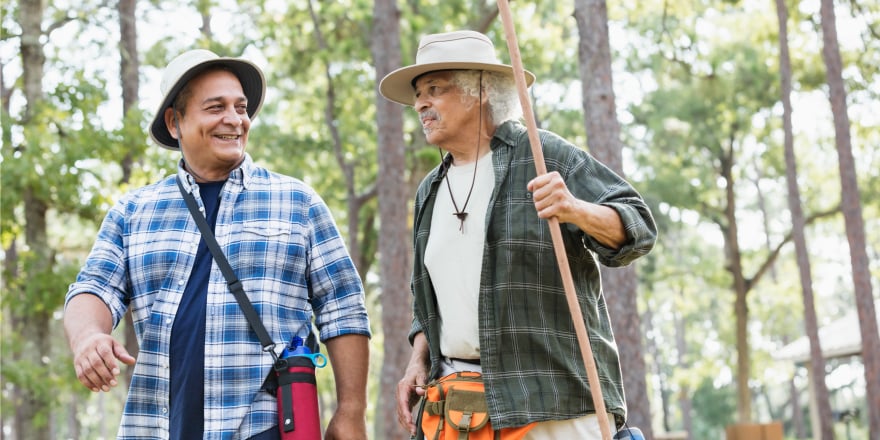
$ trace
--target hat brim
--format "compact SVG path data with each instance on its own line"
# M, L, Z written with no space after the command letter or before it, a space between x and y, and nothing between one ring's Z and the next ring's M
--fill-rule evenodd
M413 85L413 81L419 76L429 72L447 70L480 70L498 72L513 75L513 69L511 65L465 62L443 62L441 63L432 63L420 64L399 68L385 76L380 83L379 88L380 93L387 99L408 106L414 105L415 99ZM535 80L535 75L524 69L527 86L531 86Z
M204 61L192 67L181 76L165 95L162 102L158 108L150 127L151 138L160 146L175 151L179 151L178 140L172 136L165 122L165 110L173 106L173 101L189 81L210 68L220 66L227 68L237 76L241 84L244 93L248 100L247 111L249 118L253 120L261 108L264 98L266 89L264 76L260 68L250 62L242 59L221 57Z

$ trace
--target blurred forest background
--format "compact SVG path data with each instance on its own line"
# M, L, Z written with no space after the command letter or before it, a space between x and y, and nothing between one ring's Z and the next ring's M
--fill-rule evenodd
M732 423L781 421L787 438L880 439L880 356L875 309L880 283L880 5L874 0L619 0L516 1L511 4L523 62L539 79L530 91L538 126L566 136L627 176L651 203L661 234L654 252L625 270L605 271L605 288L623 358L631 420L653 438L719 439ZM494 41L502 60L510 60L495 1L427 0L8 0L1 3L0 90L2 97L2 390L2 439L114 439L126 388L93 395L76 381L60 320L64 295L90 248L103 215L124 192L174 173L178 156L151 143L145 129L158 104L161 69L179 52L198 47L251 59L263 68L269 81L266 103L251 132L249 152L264 167L303 179L317 189L331 206L365 282L374 331L368 421L372 439L408 439L397 425L391 393L409 354L409 209L415 185L439 160L437 149L426 145L414 112L383 100L376 91L378 80L393 68L412 63L419 38L426 33L463 29L485 31ZM322 406L328 415L335 397L329 368L319 372ZM865 349L832 351L833 338L859 336ZM130 328L123 323L114 334L137 350ZM850 330L821 333L820 329L842 319Z

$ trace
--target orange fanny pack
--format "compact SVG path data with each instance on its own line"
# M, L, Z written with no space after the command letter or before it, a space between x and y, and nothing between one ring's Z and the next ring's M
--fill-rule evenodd
M427 385L422 409L421 426L427 440L520 440L534 427L534 423L522 427L493 430L489 418L484 385L480 373L472 372L457 372L434 381Z

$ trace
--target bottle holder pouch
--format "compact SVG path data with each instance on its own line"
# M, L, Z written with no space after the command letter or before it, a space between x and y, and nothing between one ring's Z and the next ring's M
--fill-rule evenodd
M283 440L321 440L321 429L317 395L315 367L311 358L303 356L291 356L277 360L275 367L278 387L276 393L278 412L279 430Z

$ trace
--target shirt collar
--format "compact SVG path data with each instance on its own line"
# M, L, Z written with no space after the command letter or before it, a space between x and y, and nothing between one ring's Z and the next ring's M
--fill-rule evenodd
M493 151L502 146L512 147L516 145L517 139L521 137L525 131L525 126L515 120L508 120L497 127L493 136L493 140L490 147ZM444 156L441 162L434 171L433 180L435 182L442 180L451 164L452 160L452 156L447 152Z
M240 185L242 185L246 190L253 177L256 167L252 159L249 154L245 153L245 158L239 166L231 172L227 180ZM178 168L177 173L184 183L187 189L196 184L195 178L188 172L184 168L184 163L182 158L178 163Z
M492 148L494 149L502 145L508 146L508 147L516 145L517 141L522 135L525 129L523 125L517 121L513 120L507 120L496 128L493 139L499 142L492 142Z

